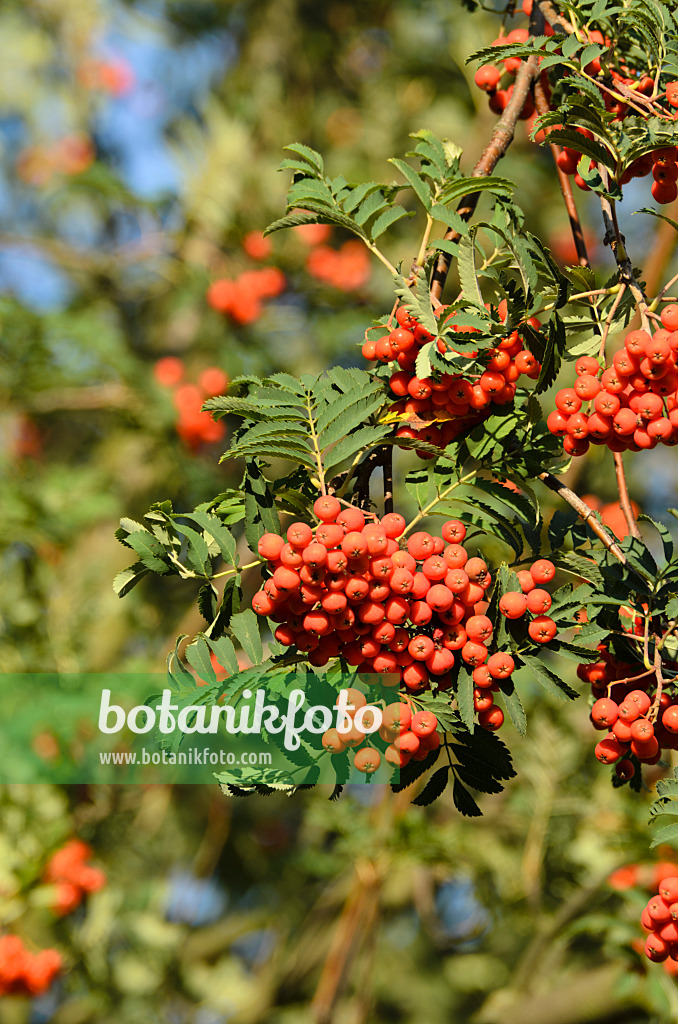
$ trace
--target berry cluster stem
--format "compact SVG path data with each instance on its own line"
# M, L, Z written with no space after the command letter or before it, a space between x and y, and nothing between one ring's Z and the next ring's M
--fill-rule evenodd
M412 529L417 524L422 520L441 502L451 493L460 486L476 476L477 471L475 470L461 477L456 481L437 495L434 499L425 506L419 512L404 529L402 536L406 536Z
M578 213L570 178L558 165L557 158L561 148L552 142L550 146L559 180L560 189L569 219L571 230L579 265L585 267L589 267L590 263L581 223ZM550 109L541 78L536 77L534 87L534 97L537 113L541 116L548 113Z
M601 343L599 353L599 360L605 360L606 344L610 329L616 312L622 300L627 287L625 283L622 283L606 319L601 337Z
M664 683L662 671L662 663L661 654L658 648L656 648L654 658L654 670L657 682L657 687L654 700L648 715L649 720L654 723L658 715Z
M625 473L622 455L620 452L613 452L617 484L621 507L625 517L628 529L631 535L637 539L642 538L631 505Z

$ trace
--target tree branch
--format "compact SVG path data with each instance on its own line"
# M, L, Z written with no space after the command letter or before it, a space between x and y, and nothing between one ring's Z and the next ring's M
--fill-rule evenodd
M573 34L575 30L572 24L560 15L555 8L554 4L548 0L538 0L537 6L544 18L552 28L559 29L563 33L569 35Z
M613 452L614 460L620 503L627 525L629 531L633 537L640 539L641 535L631 505L625 474L622 456L620 452Z
M540 473L538 477L550 489L556 493L571 506L610 552L622 564L626 564L626 557L614 539L596 518L594 510L556 477L548 472Z
M491 138L482 155L472 172L472 177L485 177L490 176L497 163L506 152L514 137L516 125L532 85L539 72L538 58L535 54L522 63L517 73L511 98L506 108L494 128ZM440 300L449 271L451 259L448 253L439 253L431 284L431 298ZM475 211L480 195L477 191L470 194L461 200L457 208L457 214L467 223ZM451 227L444 235L444 239L457 242L462 236Z
M626 284L633 295L639 310L642 328L652 334L651 324L647 315L648 304L646 296L635 276L632 263L626 251L624 238L620 230L617 217L615 204L605 197L600 195L600 205L606 231L605 244L609 244L614 256L619 273L620 283ZM600 166L598 169L605 187L609 189L609 175L606 168Z

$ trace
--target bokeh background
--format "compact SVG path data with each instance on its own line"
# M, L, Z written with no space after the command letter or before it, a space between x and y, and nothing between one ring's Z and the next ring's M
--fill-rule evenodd
M465 147L463 166L470 173L494 120L464 58L496 36L499 21L487 11L470 15L457 0L240 0L1 0L0 16L0 671L160 671L177 635L201 628L190 585L177 579L148 579L121 602L110 583L129 558L112 534L121 516L141 517L151 502L167 498L186 510L237 483L238 468L217 463L227 441L198 411L202 396L238 373L321 370L328 364L359 365L364 330L391 307L389 275L341 231L314 228L262 237L262 229L283 212L288 175L277 171L286 143L299 140L322 151L330 172L354 180L397 180L387 158L410 149L409 133L425 127ZM678 1018L678 993L673 975L639 956L637 919L656 871L645 824L650 796L612 789L608 772L595 761L585 702L556 706L537 690L526 695L528 739L507 734L520 774L503 795L482 798L483 820L462 820L448 799L421 809L376 787L355 787L335 803L323 788L286 797L226 799L216 787L5 787L0 794L0 928L32 949L58 948L66 968L43 994L0 996L0 1020L9 1024L255 1024L400 1024L574 1024L585 1021L652 1022ZM523 124L500 173L515 180L529 227L550 245L562 265L575 259L549 154L530 143ZM65 912L45 871L51 856L75 835L83 839L107 881ZM665 448L628 460L633 498L658 519L677 498L674 453ZM629 246L654 292L673 267L674 232L647 217L625 217ZM615 497L608 452L594 448L568 479L604 504ZM613 270L592 205L579 196L583 221L601 281ZM401 220L386 247L393 262L412 258L420 224ZM642 181L624 202L623 213L651 202ZM34 740L42 757L57 756L53 735L43 730Z

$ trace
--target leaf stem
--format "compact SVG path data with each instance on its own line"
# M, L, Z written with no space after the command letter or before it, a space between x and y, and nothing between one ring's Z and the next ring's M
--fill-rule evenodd
M433 217L427 213L426 224L415 266L424 267L426 260L426 252L434 222Z
M403 532L402 537L406 536L415 525L427 516L432 509L443 500L458 487L477 475L477 470L474 470L469 473L461 477L447 488L436 496L436 498L423 508L405 528Z
M365 238L360 236L366 246L382 263L389 271L393 275L397 275L398 271L382 252L380 251L378 247Z
M211 577L204 577L212 580L227 576L234 575L241 572L255 567L264 563L265 559L258 559L256 560L241 566L234 567L231 569L218 573Z
M665 284L651 304L649 309L653 310L656 309L658 305L663 299L666 293L669 289L678 279L678 273L670 279L666 285Z

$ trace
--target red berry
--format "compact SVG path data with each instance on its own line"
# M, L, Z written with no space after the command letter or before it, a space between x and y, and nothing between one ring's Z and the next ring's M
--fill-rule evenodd
M365 519L363 514L359 509L351 508L346 508L338 515L336 521L345 528L347 533L354 531L361 531L365 525Z
M524 594L528 593L535 588L535 581L530 571L524 570L519 570L517 574L518 581Z
M488 655L487 647L483 644L468 640L461 649L461 656L464 661L473 667L483 664L486 660Z
M425 710L423 710L416 713L411 720L411 731L421 738L430 735L437 730L438 720L434 714Z
M442 538L450 544L461 544L465 538L466 534L466 529L463 523L458 520L449 520L443 524L441 531Z
M661 962L667 959L670 951L670 946L656 933L651 933L648 937L645 946L645 954L652 962Z
M484 91L493 92L498 86L501 76L499 69L493 65L488 65L479 69L476 73L474 77L475 84Z
M511 619L517 619L524 615L528 606L527 599L523 593L510 592L503 595L499 602L499 608L502 614Z
M357 559L366 554L368 549L368 545L367 540L363 533L357 531L353 531L346 534L341 543L341 549L349 559Z
M397 513L389 513L381 519L380 524L388 538L395 539L401 536L406 526L406 522L403 516Z
M322 566L326 564L328 555L327 549L321 543L313 542L303 549L302 557L305 564L313 568Z
M304 523L296 522L289 527L286 534L288 542L296 548L303 548L310 544L313 538L313 533L311 527Z
M276 561L279 557L285 542L281 536L271 533L265 533L258 542L258 553L264 558L269 561Z
M590 374L584 374L577 377L574 386L574 390L580 399L587 401L596 397L600 390L600 384L597 378Z
M497 652L489 657L486 664L490 674L493 679L502 679L507 678L511 675L515 668L515 663L513 658L510 654L502 652Z
M549 582L555 577L555 566L549 559L539 559L534 562L529 571L532 578L536 584Z
M601 698L595 702L591 711L591 720L598 725L611 728L617 720L618 716L618 705L613 700L606 698Z
M486 615L473 615L465 622L465 628L469 639L483 642L487 640L492 636L493 630L493 626L491 621Z
M498 706L494 705L487 710L479 712L478 717L478 721L481 727L491 731L495 731L500 728L504 720L504 716L502 710Z
M557 633L557 626L553 619L547 616L536 616L530 623L528 627L528 633L533 640L538 643L547 643L555 637Z
M595 750L595 755L598 760L605 764L611 764L619 760L625 751L625 749L614 736L607 736L596 745Z
M259 615L270 615L275 609L275 605L274 603L266 592L262 590L255 594L251 601L253 610Z
M433 553L434 549L433 539L430 534L422 531L411 535L408 540L407 545L408 552L417 560L423 560Z
M365 774L372 774L379 768L381 761L381 756L378 750L371 747L363 747L354 754L354 765L357 770Z
M615 764L615 773L617 777L624 781L627 781L634 777L635 773L635 768L632 761L624 759Z
M418 736L409 729L399 735L393 742L393 746L398 750L403 752L412 754L417 752L420 745L420 741Z
M674 304L670 304L663 309L660 316L664 328L672 332L678 331L678 305Z
M650 708L652 703L650 696L644 690L636 689L626 695L625 702L631 701L638 706L641 715L645 715Z
M338 499L328 495L319 497L315 502L313 508L314 513L318 519L325 523L334 523L341 510L341 504Z
M659 896L670 906L678 901L678 876L674 875L663 878L659 885Z
M569 416L579 411L582 404L582 399L578 393L571 387L566 389L561 389L556 395L555 400L556 408L566 416Z
M436 612L445 612L452 606L454 599L452 592L443 584L436 584L428 590L425 599L427 604Z
M550 594L546 591L540 588L536 588L527 595L527 608L533 614L542 615L549 611L552 601Z

